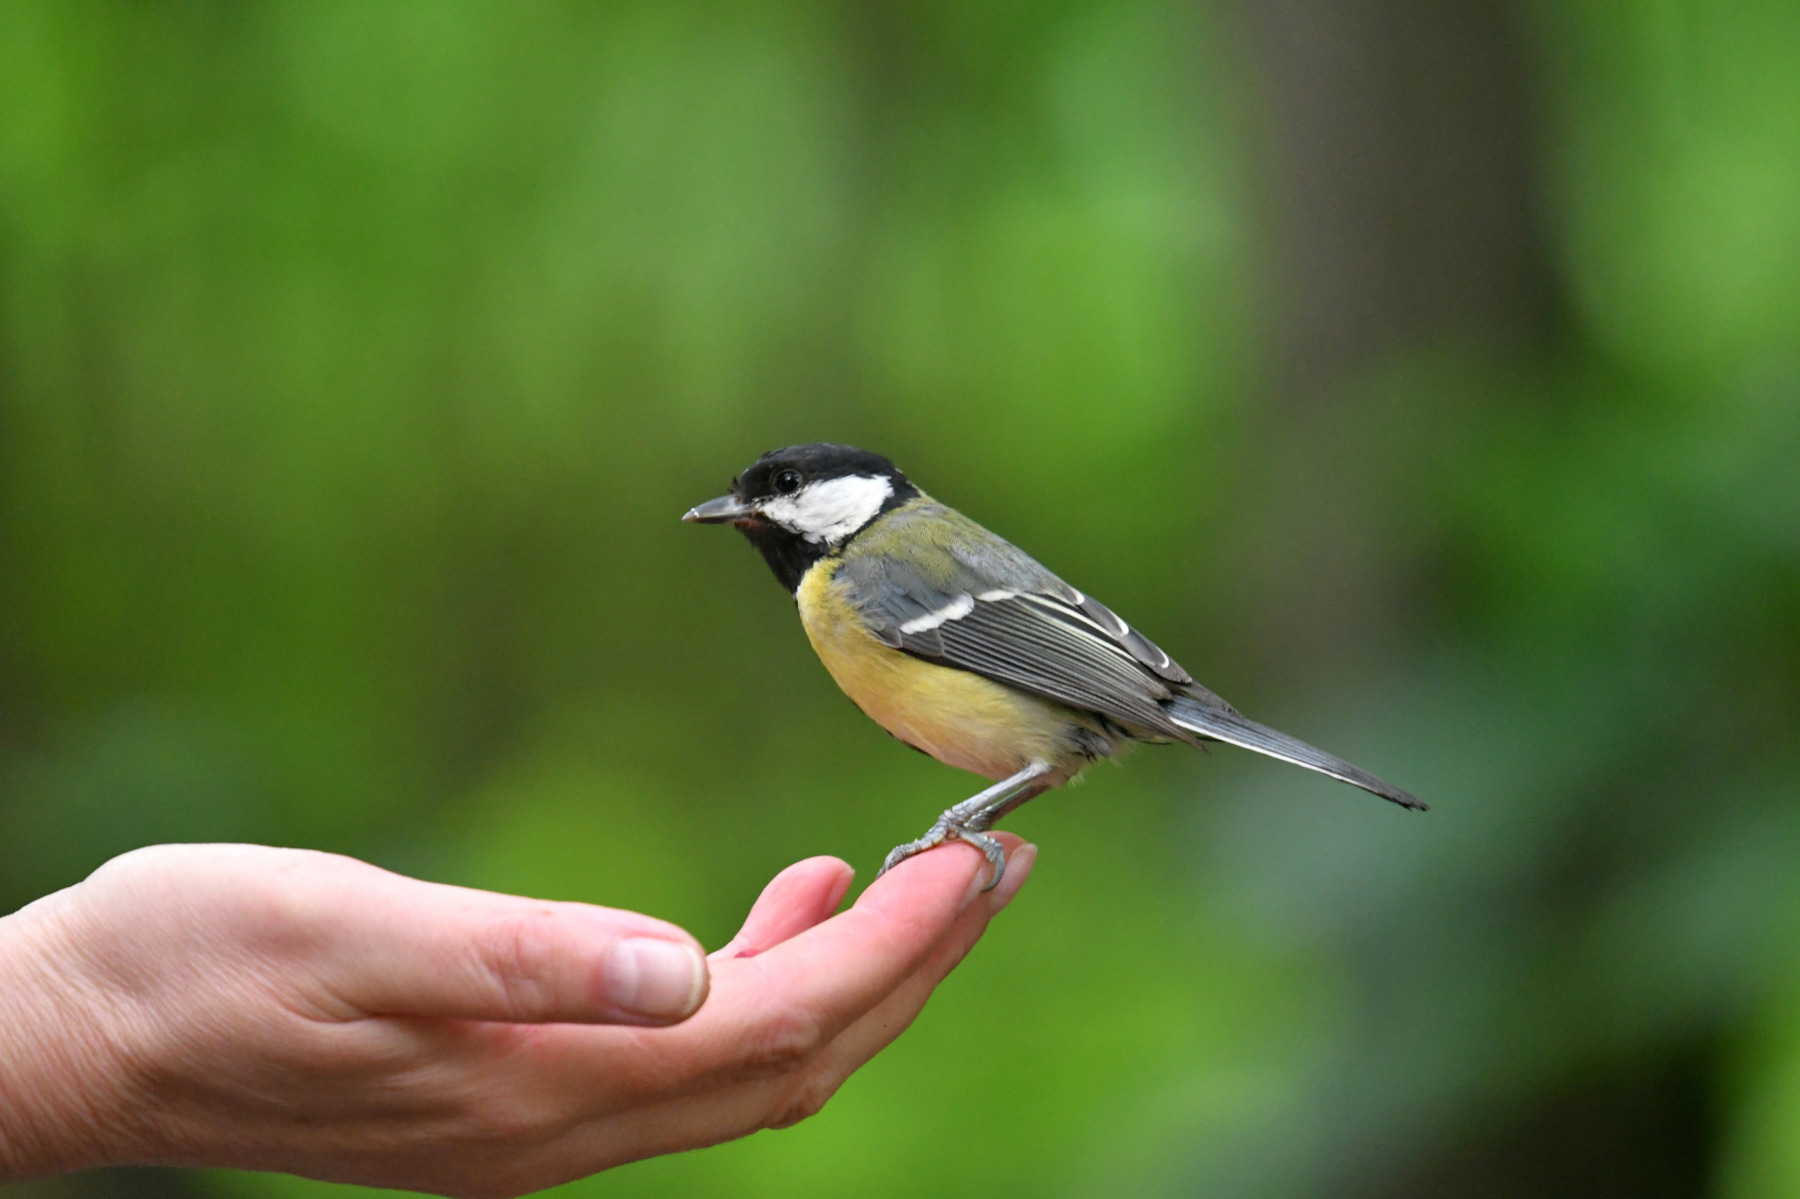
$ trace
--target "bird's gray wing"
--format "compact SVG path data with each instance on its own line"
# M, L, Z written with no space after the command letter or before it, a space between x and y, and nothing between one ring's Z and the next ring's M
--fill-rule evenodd
M1206 739L1227 743L1333 777L1410 808L1425 809L1423 802L1344 760L1247 718L1194 680L1162 650L1097 601L1068 585L1026 554L952 510L931 503L895 516L877 536L848 554L839 569L871 631L892 648L984 676L1074 708L1098 713L1135 732L1196 743Z
M932 504L933 511L900 514L879 540L847 555L840 572L871 631L886 644L925 659L972 672L1071 707L1094 712L1141 733L1194 742L1196 735L1172 720L1162 704L1178 694L1200 693L1218 702L1165 653L1103 605L1071 587L1021 551L950 510Z

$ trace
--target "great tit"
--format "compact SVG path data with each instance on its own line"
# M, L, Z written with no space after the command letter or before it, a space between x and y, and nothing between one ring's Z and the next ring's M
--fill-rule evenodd
M881 871L949 839L963 840L981 850L993 865L992 887L1004 872L1004 850L986 831L1011 810L1136 742L1228 743L1325 774L1417 811L1428 805L1347 762L1244 717L1103 604L1069 585L1010 543L924 493L883 456L849 446L817 443L769 451L734 479L729 493L687 511L685 522L735 525L763 555L780 584L794 595L804 629L827 670L853 703L895 737L945 763L999 781L946 811L923 837L892 850Z

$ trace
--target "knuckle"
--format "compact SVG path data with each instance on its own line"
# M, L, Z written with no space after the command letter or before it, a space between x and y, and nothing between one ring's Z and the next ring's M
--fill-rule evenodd
M521 1094L491 1095L472 1105L465 1134L466 1139L477 1143L516 1146L531 1145L558 1133L565 1123L561 1112L550 1109L542 1102Z
M824 1046L824 1031L815 1017L804 1009L783 1007L769 1014L749 1039L742 1063L753 1072L763 1074L779 1074L794 1071L810 1063Z
M480 968L496 983L508 1009L524 1015L541 1006L546 997L543 982L551 951L547 925L552 917L546 912L500 915L484 925L474 941L474 950Z
M90 881L113 882L122 877L132 877L142 872L155 869L178 852L175 847L158 845L135 848L112 857L93 870L89 876Z
M834 1074L815 1072L801 1077L778 1101L766 1125L771 1128L783 1128L790 1127L818 1114L839 1089L842 1080Z
M496 1153L523 1171L529 1163L535 1150L560 1138L578 1123L578 1116L570 1102L526 1087L504 1085L464 1094L458 1113L442 1130L444 1144L462 1148L477 1160L494 1160ZM510 1176L490 1174L481 1179L470 1178L470 1184L512 1185Z
M190 887L212 883L230 864L229 851L205 852L214 847L193 845L153 845L133 849L108 859L89 874L83 885L91 891L109 893L116 897L135 897L148 888L167 887L169 879L180 878Z

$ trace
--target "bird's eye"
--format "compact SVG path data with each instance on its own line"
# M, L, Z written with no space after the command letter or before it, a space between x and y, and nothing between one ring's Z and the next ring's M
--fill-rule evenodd
M777 493L784 495L791 495L800 489L802 482L801 475L796 471L790 469L781 471L774 477L773 484Z

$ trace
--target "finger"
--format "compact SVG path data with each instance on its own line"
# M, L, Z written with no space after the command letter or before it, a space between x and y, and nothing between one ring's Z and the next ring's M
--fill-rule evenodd
M584 1096L586 1111L617 1113L619 1097L658 1094L669 1098L713 1090L737 1080L788 1076L806 1068L825 1045L901 983L953 925L959 912L979 898L987 875L986 859L971 847L958 844L922 854L876 880L850 908L756 956L713 961L711 997L698 1016L676 1028L646 1034L630 1030L570 1029L556 1037L556 1087ZM1020 849L1019 838L1002 835L1009 852Z
M818 924L836 911L854 878L854 871L847 863L832 857L815 857L792 865L776 876L762 892L738 934L725 946L711 954L711 960L752 957Z
M785 983L785 999L811 1012L832 1037L898 986L950 930L961 914L976 904L989 873L985 858L970 846L955 845L920 854L872 882L851 909L763 954L764 965ZM1025 845L1016 835L999 834L1010 858Z
M348 1009L329 1013L343 1018L370 1015L405 1015L507 1022L666 1024L692 1015L706 997L710 978L702 947L681 928L643 915L584 904L540 901L418 881L354 862L355 870L337 869L315 879L305 909L323 954L324 997Z
M693 1061L713 1063L713 1070L696 1069L687 1080L689 1086L711 1086L726 1078L775 1076L800 1070L841 1031L880 1002L912 972L980 894L987 872L986 859L971 847L957 844L920 855L872 883L853 907L755 957L714 962L717 999L711 1011L681 1031L694 1038ZM1008 835L1007 849L1015 852L1023 843Z
M850 1074L899 1035L914 1020L936 986L965 957L992 919L1024 885L1036 856L1036 846L1009 847L1007 876L995 891L980 895L914 972L880 1003L840 1034L806 1069L781 1076L730 1080L675 1091L662 1101L606 1111L604 1118L579 1122L563 1137L543 1147L544 1155L559 1162L552 1170L571 1177L640 1157L692 1148L742 1136L761 1128L791 1125L817 1112ZM677 1035L682 1029L654 1036Z
M788 1110L778 1116L774 1126L785 1126L815 1113L848 1077L902 1034L915 1020L934 991L983 936L991 919L1007 906L1029 877L1037 856L1037 846L1028 844L1018 851L1009 852L1006 873L1000 885L974 905L913 973L878 1005L846 1029L823 1050L787 1099Z

